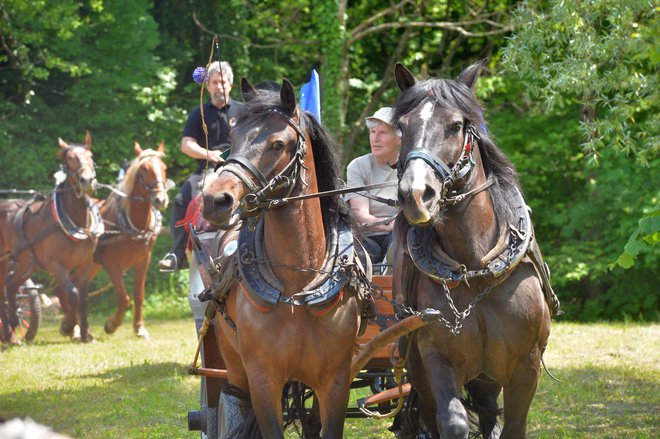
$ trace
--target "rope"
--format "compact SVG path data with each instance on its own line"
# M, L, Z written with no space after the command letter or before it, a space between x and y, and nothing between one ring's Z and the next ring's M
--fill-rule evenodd
M206 316L202 326L200 330L199 340L193 362L189 370L190 374L194 375L197 369L197 365L203 341L206 334L210 326L211 320Z
M368 409L364 406L359 406L359 410L366 415L371 418L379 419L383 419L396 416L400 412L403 407L404 402L403 389L403 365L405 360L401 358L396 362L394 369L395 379L397 384L399 396L398 398L397 405L392 411L388 413L382 414L376 411L372 411Z

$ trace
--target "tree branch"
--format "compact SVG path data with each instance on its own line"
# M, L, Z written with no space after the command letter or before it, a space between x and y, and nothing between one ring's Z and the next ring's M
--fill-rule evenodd
M410 3L410 0L404 0L399 3L381 11L373 15L365 20L352 30L350 33L352 35L358 34L368 27L371 23L384 16L395 12L403 7L406 3Z
M432 28L450 30L458 32L463 35L469 37L480 37L504 34L514 30L514 26L510 24L503 26L499 29L483 32L471 32L465 29L465 27L484 23L484 20L476 20L468 22L400 22L379 24L368 28L363 31L351 36L347 44L350 46L360 39L377 32L394 29L405 28Z

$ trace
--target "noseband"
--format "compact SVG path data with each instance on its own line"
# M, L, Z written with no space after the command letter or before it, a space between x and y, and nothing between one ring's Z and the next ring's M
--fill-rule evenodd
M245 218L256 216L264 209L263 205L264 201L270 198L272 194L282 190L287 190L286 197L290 196L301 174L301 169L303 169L307 151L307 145L304 132L301 127L292 116L276 108L269 112L284 119L289 126L293 128L297 135L296 144L296 150L290 162L276 175L268 181L259 169L243 156L236 154L229 155L225 162L216 168L222 167L222 172L227 171L237 176L251 191L240 200L241 217Z
M442 182L442 191L441 204L454 204L464 198L459 194L452 197L447 197L448 192L452 189L453 184L469 175L475 164L473 153L473 143L475 139L480 140L476 130L472 124L468 123L462 151L460 157L451 169L443 160L438 160L425 150L418 150L408 153L403 163L400 158L397 164L397 173L399 181L412 160L422 160L428 164L440 178ZM480 190L486 188L480 186Z

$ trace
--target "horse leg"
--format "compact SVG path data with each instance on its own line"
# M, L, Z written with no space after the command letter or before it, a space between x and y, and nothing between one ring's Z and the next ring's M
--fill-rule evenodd
M134 317L133 328L137 336L142 338L149 339L149 333L144 326L143 315L143 309L145 286L147 271L150 259L150 254L147 254L142 263L135 267L134 278Z
M8 343L15 344L17 341L11 326L9 317L10 313L7 300L7 296L9 292L6 281L8 276L8 259L5 257L0 263L0 321L2 324L2 329L1 340Z
M485 375L481 375L464 385L468 395L468 400L472 410L478 414L479 418L479 429L484 439L496 439L500 437L501 429L497 423L498 405L498 397L503 387Z
M255 392L250 393L251 402L258 422L261 433L264 438L280 439L284 439L283 428L282 402L281 400L284 384L285 383L275 377L276 371L272 371L260 365L249 365L246 369L250 389L255 389Z
M8 280L6 288L7 300L7 304L8 328L11 332L7 341L11 344L20 344L20 343L16 336L15 331L19 324L18 310L17 295L20 287L29 277L29 272L22 270L20 266L17 264L16 268L10 279Z
M540 376L540 352L537 352L521 360L509 376L515 377L515 381L513 381L504 386L504 425L501 436L503 438L522 438L526 437L526 427L528 412L536 391Z
M89 307L88 295L89 291L88 289L89 281L92 277L91 274L95 272L95 264L89 264L86 266L81 268L77 274L76 279L76 283L79 294L79 310L80 324L81 340L84 342L90 342L94 340L94 338L91 333L88 319Z
M433 395L426 381L426 373L418 348L415 335L410 335L408 338L410 345L409 349L407 343L400 343L399 348L400 352L407 352L407 362L408 372L415 391L418 395L416 407L424 425L430 432L436 432L437 428L435 420L435 416L436 410ZM410 428L415 436L420 431L419 418L416 416L406 421L410 423Z
M463 438L468 438L469 432L469 422L467 413L460 398L460 394L456 384L455 372L453 366L438 352L434 348L427 352L422 349L420 353L422 357L426 372L427 384L431 390L436 406L435 421L439 435L444 439Z
M334 376L328 376L328 384L320 387L317 392L319 403L321 422L321 438L339 438L343 437L343 433L344 421L348 404L350 391L350 383L348 371L337 371Z
M58 290L63 292L67 299L66 313L60 325L60 333L65 336L69 336L74 337L74 329L78 322L79 294L66 268L56 263L55 265L48 267L48 271L52 274L56 281Z
M117 310L105 321L104 329L107 334L111 334L115 332L118 327L122 324L123 318L126 312L130 307L130 298L127 293L122 271L118 266L105 266L114 288L117 301Z

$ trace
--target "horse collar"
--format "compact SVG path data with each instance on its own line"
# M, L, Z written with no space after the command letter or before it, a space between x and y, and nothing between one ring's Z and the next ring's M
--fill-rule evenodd
M435 281L453 287L464 281L468 286L471 279L486 278L494 279L496 284L503 282L527 253L532 235L531 222L528 209L520 192L516 191L517 196L514 201L514 208L519 219L516 225L510 224L507 231L502 234L503 238L493 250L498 249L494 254L489 253L488 260L481 260L485 268L474 270L469 270L463 265L450 258L442 249L436 239L433 228L409 227L407 237L407 246L410 257L417 269Z
M354 262L353 237L350 227L344 227L332 232L328 244L325 261L316 278L300 292L288 297L282 295L283 287L274 275L264 257L263 240L263 220L258 220L255 229L245 228L241 229L238 240L239 256L238 266L242 280L241 284L250 301L264 312L270 311L277 303L285 303L297 306L307 305L316 309L335 303L343 292L349 280L350 271L348 267Z
M121 233L128 235L133 239L138 240L143 240L147 241L159 234L162 224L162 214L153 205L149 204L151 211L151 215L148 228L144 230L137 228L130 219L126 210L122 208L121 203L118 203L117 213L118 225Z
M53 192L52 214L54 219L66 236L76 242L94 237L97 238L103 234L105 230L103 221L98 207L89 197L87 198L88 208L92 215L92 223L88 229L79 226L75 224L67 212L63 204L63 197L59 197L58 193L62 190L63 184L58 184Z

